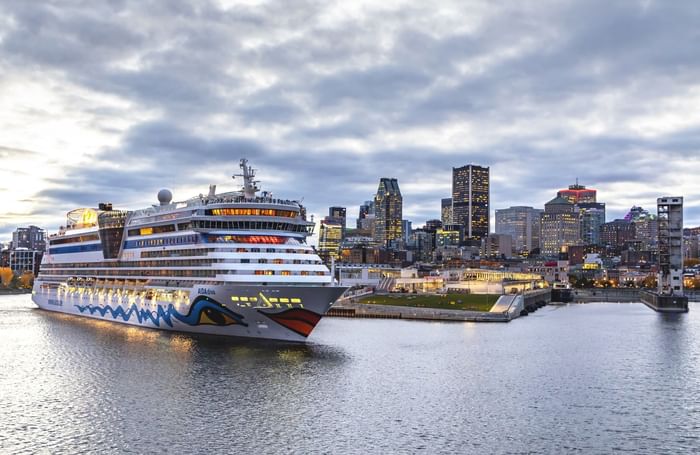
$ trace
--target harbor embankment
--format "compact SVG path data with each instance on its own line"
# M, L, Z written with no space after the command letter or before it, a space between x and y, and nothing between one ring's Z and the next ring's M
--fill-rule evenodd
M28 289L18 289L4 288L0 288L0 295L11 295L26 294L30 294L32 290Z
M551 301L551 291L539 289L521 294L492 295L484 296L464 295L465 302L457 301L468 307L479 308L479 311L467 309L454 309L435 307L417 306L415 301L416 295L394 295L390 300L394 302L389 305L373 302L377 301L382 302L388 301L385 296L367 297L360 299L349 299L337 302L325 316L336 317L420 320L433 321L490 322L507 322L520 316L532 312ZM487 296L491 303L486 304L473 302L482 300ZM467 296L472 302L467 303Z
M586 289L573 289L573 303L608 302L642 302L641 294L644 289L628 288L590 288ZM685 291L685 295L692 301L700 301L700 291Z

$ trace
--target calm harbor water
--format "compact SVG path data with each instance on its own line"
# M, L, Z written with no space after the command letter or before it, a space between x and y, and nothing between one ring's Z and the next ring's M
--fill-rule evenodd
M543 308L534 314L507 324L435 323L396 320L324 319L306 345L237 342L220 338L203 338L124 326L35 310L28 295L0 297L0 453L218 453L415 453L477 453L568 452L595 453L619 451L681 453L700 449L700 305L692 305L689 315L660 316L640 304L593 304Z

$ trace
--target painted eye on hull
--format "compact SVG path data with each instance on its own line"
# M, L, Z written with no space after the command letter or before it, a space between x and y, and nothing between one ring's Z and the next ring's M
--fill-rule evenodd
M225 326L239 324L245 326L249 325L243 320L243 316L228 309L215 300L207 296L198 296L193 302L190 307L190 311L185 315L175 312L174 311L173 316L180 321L189 325L204 325Z
M238 323L235 319L213 308L206 308L201 311L199 319L197 324L224 326Z

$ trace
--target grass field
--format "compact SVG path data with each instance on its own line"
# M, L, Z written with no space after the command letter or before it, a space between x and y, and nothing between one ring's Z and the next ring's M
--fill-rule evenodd
M367 304L392 305L397 306L463 310L478 311L489 311L501 295L487 294L454 294L440 295L418 294L389 294L387 295L371 295L360 299L360 303Z

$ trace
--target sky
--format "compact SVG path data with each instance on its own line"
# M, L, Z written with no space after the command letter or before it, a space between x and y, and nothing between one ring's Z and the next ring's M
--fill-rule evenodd
M451 168L472 163L491 167L491 210L517 205L541 206L574 181L598 189L598 200L607 203L609 221L623 216L633 204L654 210L657 196L684 195L686 225L700 225L700 4L697 0L473 1L384 1L64 0L0 0L0 240L7 240L15 227L33 224L52 230L64 223L66 211L108 201L121 208L136 209L156 203L157 190L169 187L178 201L206 192L211 182L221 191L239 188L231 178L243 156L257 169L262 188L286 199L300 199L317 218L326 215L328 206L347 206L349 218L356 218L359 204L373 197L381 177L397 177L404 199L404 216L416 227L440 215L440 199L451 195Z

